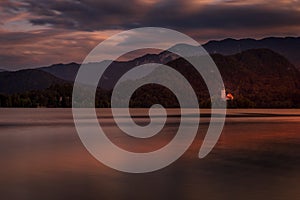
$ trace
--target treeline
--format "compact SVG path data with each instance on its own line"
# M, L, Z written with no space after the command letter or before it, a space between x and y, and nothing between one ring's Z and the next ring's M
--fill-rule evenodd
M44 90L28 91L29 92L10 94L0 94L0 106L3 107L26 107L30 108L30 107L34 108L39 107L71 107L72 101L71 102L72 90L72 85L70 84L64 84L62 85L53 85L50 87Z
M36 108L40 107L57 108L68 108L72 107L72 96L73 84L55 84L44 90L38 90L30 91L22 93L8 94L0 94L0 107L15 107ZM95 106L101 108L105 108L110 107L110 100L111 92L102 90L97 90L96 97Z
M39 107L60 108L67 108L72 107L72 91L73 87L72 84L63 84L61 85L53 85L47 89L13 94L0 94L0 107L22 107L35 108ZM276 94L271 90L269 94L265 92L252 94L247 92L233 93L234 97L235 97L233 101L228 101L227 104L229 108L300 108L300 93L296 91L292 93L285 93L280 91ZM174 94L166 88L153 85L147 85L136 90L132 96L130 103L130 107L139 108L147 108L155 104L161 104L167 108L178 108L179 104ZM111 95L112 91L98 90L96 94L95 106L99 108L106 108L110 107ZM208 108L211 106L210 102L210 98L207 98L207 95L201 97L198 93L199 105L202 108Z

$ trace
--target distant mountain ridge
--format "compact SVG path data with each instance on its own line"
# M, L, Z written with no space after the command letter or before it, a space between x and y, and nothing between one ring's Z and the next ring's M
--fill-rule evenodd
M300 37L287 37L283 38L277 37L270 37L259 40L251 39L242 39L238 40L234 39L228 39L217 41L210 41L202 46L211 54L233 55L242 52L246 50L255 49L260 49L262 48L271 50L286 57L299 71L300 69L300 52L298 49L300 46ZM119 77L125 72L134 67L146 63L153 62L165 64L169 62L178 58L166 50L161 53L159 54L147 54L130 61L126 61L122 62L116 61L113 62L110 69L108 69L104 76L108 78L114 76ZM49 73L61 79L69 81L74 81L78 70L81 65L75 62L67 64L57 64L46 67L37 68ZM104 88L110 89L112 86L110 81L103 81L102 79L101 83ZM175 46L171 48L175 48L181 44ZM100 67L103 62L99 62Z
M219 54L213 54L212 57L218 67L223 79L226 90L234 95L235 100L229 103L229 107L243 107L247 108L252 107L262 108L275 107L300 107L300 72L286 58L271 50L267 49L250 49L237 54L226 56ZM205 83L199 74L188 62L181 58L170 62L167 64L177 70L186 77L194 88L197 95L200 100L200 106L205 107L209 102L209 95ZM141 99L137 96L139 102L147 101L147 98Z
M59 63L61 64L54 64L50 66L38 68L38 70L40 70L48 73L51 74L56 77L67 81L74 81L77 73L80 66L80 64L73 62L71 63L65 64Z
M70 83L74 82L78 71L81 65L77 63L72 62L67 64L54 64L50 66L33 69L28 69L16 71L0 71L0 93L8 94L24 92L32 90L40 90L45 89L55 84ZM147 54L133 60L127 61L114 61L105 73L100 82L101 87L108 90L111 89L118 79L120 77L127 71L139 65L151 62L166 63L174 59L168 53L162 53L158 55L154 54ZM109 61L104 61L97 63L90 63L100 67Z
M298 48L300 45L300 37L277 38L273 37L259 40L251 39L243 39L239 40L231 39L227 39L219 41L210 41L202 46L211 54L222 75L227 91L233 93L236 98L234 102L236 107L268 107L268 105L275 107L292 107L296 106L300 107L300 71L298 71L300 64L300 58ZM59 85L69 84L71 86L74 81L79 68L80 64L74 62L67 64L57 64L46 67L16 71L0 71L0 94L8 94L23 93L34 90L38 91L47 89L54 85L59 88ZM164 51L158 54L147 54L132 60L126 61L114 61L102 76L99 82L99 88L109 92L124 73L137 66L148 63L160 63L168 65L174 68L186 76L189 81L195 86L197 90L204 94L197 94L203 105L207 105L209 96L202 91L206 90L206 85L195 71L191 70L191 66L178 56L167 51ZM152 100L152 94L144 95L142 91L137 93L141 95L135 96L135 106L141 106L140 103ZM177 105L173 98L167 99L163 99L170 105ZM99 67L111 61L104 61L97 63L90 63ZM183 44L179 44L172 47L174 49L179 48L187 48ZM161 90L158 94L167 92L165 90ZM106 105L108 105L109 100L105 99ZM153 73L150 69L147 73ZM66 88L72 88L67 85ZM171 97L166 94L165 97Z
M232 93L235 97L231 107L300 107L300 72L283 56L269 49L251 49L232 55L213 54L212 57L219 69L223 78L227 91ZM32 90L43 90L53 85L63 85L66 83L71 86L67 88L72 88L72 81L63 80L53 75L57 73L61 75L70 75L67 73L62 73L65 66L73 73L73 79L80 65L75 63L71 63L66 65L61 64L39 69L23 70L15 72L4 72L0 73L0 93L6 94L19 93L23 93ZM106 107L110 101L108 98L109 90L111 90L116 82L124 73L134 67L144 63L155 62L160 61L159 55L153 54L148 54L143 57L126 62L114 62L109 69L100 80L99 86L107 91L104 99L99 102L105 102ZM209 97L206 86L201 77L189 63L181 58L169 57L168 53L164 53L163 58L170 61L165 64L177 70L186 77L194 87L200 101L200 105L204 107L209 104ZM154 90L147 86L150 90L144 88L136 93L133 98L134 106L146 106L159 99L167 102L167 106L173 107L177 106L176 101L166 90L159 88ZM69 96L62 99L70 99L70 94ZM165 95L162 99L158 95ZM102 63L93 63L100 66ZM53 90L52 96L57 93ZM66 91L69 95L72 91ZM173 78L166 75L168 79ZM148 72L155 73L155 70ZM61 97L54 97L57 99ZM48 70L48 72L42 69ZM102 98L100 94L99 98Z
M300 70L300 37L270 37L258 40L254 39L230 39L230 38L218 41L210 41L202 46L210 53L213 54L232 55L246 50L264 48L272 50L277 53L282 55L288 59L291 63L295 65L298 70Z
M25 69L27 70L23 70L12 72L1 72L0 75L0 93L9 94L26 92L27 91L36 90L40 90L48 88L52 85L57 84L62 84L67 82L58 78L46 72L36 69Z
M166 51L159 54L147 54L129 61L113 61L109 68L105 72L100 82L101 87L105 89L111 89L116 82L124 73L133 68L140 65L148 63L160 63L165 64L177 58L177 56ZM42 67L37 69L44 71L53 75L61 79L74 82L78 71L80 66L80 64L72 62L67 64L56 64L46 67ZM112 61L104 61L96 63L90 63L93 65L97 65L97 67L103 67L106 63ZM88 64L83 64L86 65Z

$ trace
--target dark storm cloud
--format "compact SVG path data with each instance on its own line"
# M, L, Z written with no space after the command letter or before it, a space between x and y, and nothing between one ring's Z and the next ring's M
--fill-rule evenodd
M135 18L139 15L140 11L138 7L139 3L135 1L93 1L89 0L79 1L50 1L45 0L43 1L39 1L27 0L28 6L27 4L26 8L29 12L33 13L38 17L34 17L29 21L36 25L51 25L62 28L81 30L88 31L100 30L115 29L124 28L130 26L130 24L134 24Z
M46 0L40 1L26 0L27 5L26 8L37 16L28 20L35 25L51 25L55 27L88 31L114 29L124 29L142 26L157 26L168 27L178 29L184 29L215 28L219 29L244 28L276 27L297 26L300 24L300 13L297 7L288 10L284 7L278 6L271 6L263 4L247 5L234 5L225 3L218 5L205 5L196 10L191 11L183 1L162 1L152 6L142 4L141 2L133 0L125 1L121 0L109 1L88 0L78 1L64 1Z
M153 11L151 14L152 18L146 18L145 23L151 26L166 26L180 28L212 28L223 29L234 28L238 29L243 28L257 28L280 27L280 26L284 27L289 26L300 25L300 15L299 11L294 11L292 10L288 12L285 10L278 9L264 8L253 6L241 6L237 7L223 6L215 7L217 6L206 6L200 10L195 13L178 13L174 12L173 14L165 15L158 11Z

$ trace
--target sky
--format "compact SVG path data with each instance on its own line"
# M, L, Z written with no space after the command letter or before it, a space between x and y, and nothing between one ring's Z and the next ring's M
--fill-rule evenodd
M87 54L98 44L110 36L125 30L141 27L161 27L173 29L184 33L193 38L200 43L204 43L210 40L218 40L228 38L262 38L272 36L300 36L300 4L298 0L182 0L0 0L0 68L12 70L45 66L57 63L82 62Z

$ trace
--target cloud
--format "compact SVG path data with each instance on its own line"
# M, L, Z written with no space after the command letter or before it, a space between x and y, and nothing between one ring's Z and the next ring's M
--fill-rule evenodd
M120 0L112 1L107 0L97 1L88 0L78 1L60 1L56 0L50 1L42 1L26 0L27 4L26 9L37 16L29 19L30 22L36 25L50 25L55 27L87 31L114 29L124 28L135 24L135 20L142 14L145 7L139 1L131 0L125 2Z
M23 68L29 68L41 66L45 66L56 63L65 62L63 63L74 62L82 62L85 57L97 44L116 32L117 31L111 31L93 32L69 31L58 29L55 30L51 29L43 29L45 30L32 31L24 33L25 32L14 32L0 31L0 42L1 46L0 55L0 62L1 64L0 68L4 68L12 70Z
M120 0L111 1L107 0L102 1L94 0L70 1L46 0L40 1L26 0L26 9L35 16L28 19L35 25L50 25L57 28L61 28L88 31L92 31L112 29L125 29L143 26L157 26L168 27L177 29L192 28L216 28L220 29L245 28L254 28L280 26L299 26L300 20L299 3L295 1L290 1L286 0L276 1L200 1L196 4L193 0L187 1L171 0L165 0L157 1L149 6L149 1L130 0L125 2Z
M60 62L82 61L85 56L94 46L113 33L132 28L150 26L171 28L188 34L200 42L227 37L257 37L287 35L297 35L300 30L300 2L295 0L194 0L76 0L0 0L0 61L3 67L17 68L37 66ZM131 41L124 41L125 44Z
M189 29L193 28L197 29L202 28L204 29L211 28L223 30L229 29L232 30L246 29L255 29L275 27L279 27L300 26L300 15L299 11L295 10L289 10L288 12L284 9L275 9L267 7L253 6L227 6L229 5L215 6L210 5L203 7L199 11L192 13L187 14L178 12L176 10L170 11L168 16L163 14L163 9L159 12L151 13L152 18L147 18L144 23L150 26L166 26L173 27L181 29Z

